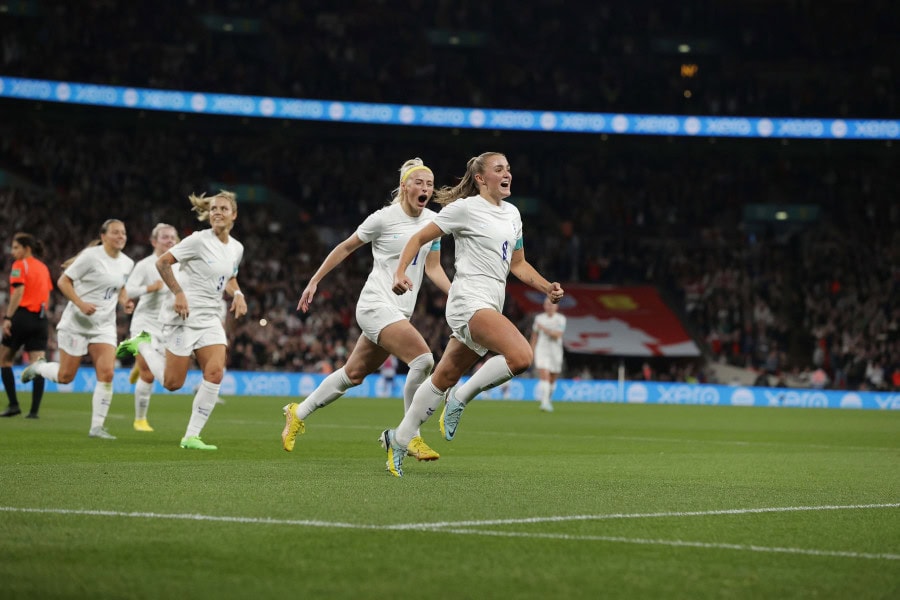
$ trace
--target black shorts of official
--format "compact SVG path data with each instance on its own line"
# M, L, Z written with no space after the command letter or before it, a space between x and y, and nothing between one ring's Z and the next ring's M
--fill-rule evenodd
M27 351L47 351L49 332L49 323L47 317L20 307L14 314L11 321L11 333L9 337L3 336L2 345L10 348L15 352L22 347Z

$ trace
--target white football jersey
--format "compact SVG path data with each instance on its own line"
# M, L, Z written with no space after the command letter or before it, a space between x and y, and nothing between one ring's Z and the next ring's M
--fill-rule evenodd
M364 243L371 243L373 259L373 267L359 297L359 306L376 306L384 303L395 304L407 318L411 317L424 275L427 252L440 250L440 239L422 246L406 270L406 274L413 281L413 290L399 296L392 291L393 281L401 251L412 235L433 220L437 213L425 207L418 217L411 217L404 212L400 204L396 203L382 208L373 213L357 228L356 234Z
M85 315L70 301L64 310L57 328L75 333L94 335L111 327L115 331L116 314L119 292L125 285L134 265L134 261L122 252L115 258L109 256L102 245L84 249L63 273L72 279L76 294L84 301L96 305L96 311L91 315Z
M221 324L221 308L224 289L227 282L238 273L238 268L243 256L243 245L235 239L231 237L224 243L218 239L212 229L206 229L193 233L174 246L169 251L177 260L180 265L176 277L188 300L189 316L184 320L174 312L174 293L167 297L160 314L162 324L181 325L192 328L202 328Z
M551 316L546 313L539 313L535 318L535 331L537 335L535 347L535 352L562 353L563 345L563 338L554 339L542 330L537 328L536 326L540 325L555 332L564 333L566 325L566 317L558 312Z
M160 257L153 253L137 262L128 280L126 287L126 292L130 298L136 299L137 303L132 316L130 331L133 336L145 331L158 335L161 330L161 324L159 320L160 311L167 299L174 303L174 295L163 282L162 289L152 292L147 292L147 286L162 280L155 264ZM173 264L173 270L176 274L180 268L180 263Z
M455 295L464 295L470 299L474 296L501 311L504 303L506 283L513 251L522 247L522 223L519 211L513 204L504 201L498 206L478 195L456 200L443 207L433 221L443 232L454 236L455 246L455 273L452 283L448 302L452 301Z

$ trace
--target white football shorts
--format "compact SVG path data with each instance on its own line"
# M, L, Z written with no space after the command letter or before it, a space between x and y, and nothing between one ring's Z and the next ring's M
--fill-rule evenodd
M387 303L376 305L363 305L358 303L356 309L356 320L364 336L377 345L380 333L387 326L402 320L407 320L407 318L396 305Z
M216 345L228 345L227 337L221 322L214 325L202 328L192 328L179 325L163 325L162 335L166 349L176 356L190 356L195 349Z
M57 341L59 349L64 351L71 356L83 356L88 354L88 346L91 344L109 344L115 348L118 343L114 332L104 331L91 334L76 333L65 330L57 330Z

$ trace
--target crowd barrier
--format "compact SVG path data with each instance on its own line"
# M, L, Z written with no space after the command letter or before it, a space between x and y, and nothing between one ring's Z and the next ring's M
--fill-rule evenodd
M574 402L737 406L893 410L900 410L900 392L861 392L805 389L631 381L560 379L552 397L556 402ZM220 390L221 396L272 396L305 397L317 387L326 375L305 373L226 371ZM378 375L369 375L362 384L346 392L348 397L401 397L405 376L398 375L388 384ZM480 398L516 401L534 401L537 379L517 377L502 386L481 394ZM47 381L45 391L92 393L96 381L94 369L82 367L73 382L63 385ZM201 380L200 370L190 370L183 388L170 393L155 383L154 394L191 394ZM114 378L114 393L132 393L133 385L128 382L130 369L117 369ZM17 384L17 392L31 392L31 384ZM13 371L18 383L22 367L16 366Z

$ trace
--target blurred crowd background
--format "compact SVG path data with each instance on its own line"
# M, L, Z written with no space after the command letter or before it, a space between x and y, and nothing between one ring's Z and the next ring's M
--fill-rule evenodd
M366 246L325 279L309 315L295 312L299 295L326 253L391 196L403 160L420 155L434 171L437 185L452 185L463 175L467 158L491 149L506 153L514 170L513 194L524 214L526 258L549 278L567 282L656 285L705 352L693 361L624 361L631 377L686 381L710 379L708 365L717 362L756 369L768 384L792 379L846 389L900 389L900 210L896 150L892 142L701 139L404 128L201 116L0 100L0 232L6 269L11 264L8 242L16 231L27 230L43 240L51 273L93 239L105 218L121 218L129 230L128 254L137 260L151 251L147 238L155 222L170 222L184 234L203 226L192 219L187 194L227 187L239 193L239 220L232 234L247 247L239 278L249 303L249 317L231 325L230 369L328 371L340 366L359 334L354 321L355 301L372 263ZM0 16L0 75L158 88L306 98L480 107L643 113L898 118L896 81L899 53L894 4L765 0L585 3L576 10L561 0L541 0L514 7L470 1L363 1L343 3L198 0L156 4L106 0L79 2L24 0ZM439 357L448 335L440 293L426 284L414 319ZM614 378L621 358L567 354L567 377ZM759 218L754 206L807 206L810 219L782 222ZM528 334L532 318L510 301L506 311ZM444 264L452 276L453 241L444 237ZM7 276L0 283L0 305L7 303ZM65 301L56 293L57 318Z

